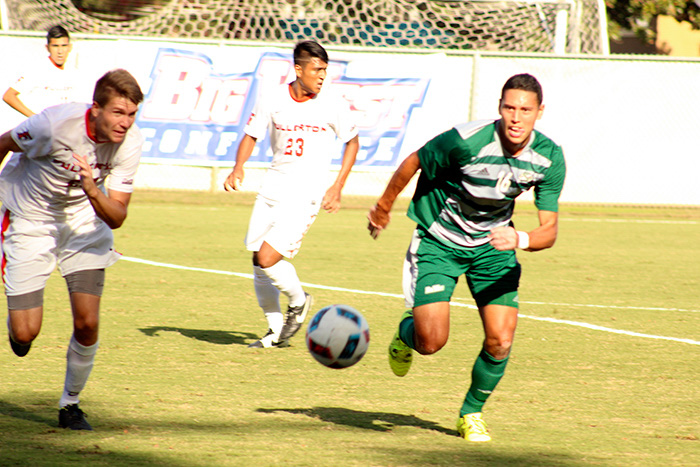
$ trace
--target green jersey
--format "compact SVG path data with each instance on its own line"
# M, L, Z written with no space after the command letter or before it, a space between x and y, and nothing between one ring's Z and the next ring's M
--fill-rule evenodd
M408 210L409 217L438 240L449 246L460 249L472 248L489 242L487 236L493 228L510 224L517 196L533 187L536 207L540 210L557 211L559 198L565 178L565 163L562 148L540 132L533 130L530 140L517 157L510 155L503 149L498 132L499 121L488 120L463 124L441 134L424 145L418 152L421 167L421 171L414 196Z

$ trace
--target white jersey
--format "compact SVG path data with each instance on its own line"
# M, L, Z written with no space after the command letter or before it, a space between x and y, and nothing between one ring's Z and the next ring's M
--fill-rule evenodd
M133 192L133 182L140 158L143 139L137 127L131 126L122 143L97 143L88 130L87 121L90 106L86 104L70 103L49 108L31 117L11 131L11 136L23 151L13 154L0 175L0 197L4 207L14 214L28 219L45 220L60 220L86 209L95 213L81 185L78 166L73 156L74 153L86 157L93 170L93 176L98 187L104 191L105 178L110 175L107 187L111 190L129 193Z
M34 67L25 71L10 87L18 91L20 100L31 110L37 113L50 106L72 102L77 100L77 94L78 74L71 62L67 61L62 69L56 66L50 59L46 58L37 63Z
M259 194L271 200L300 199L320 200L326 189L325 183L336 148L336 137L343 143L350 141L358 132L347 101L329 92L321 92L311 99L303 102L296 101L291 95L290 85L286 84L276 88L265 94L257 101L252 114L244 130L247 134L261 141L269 131L273 158Z

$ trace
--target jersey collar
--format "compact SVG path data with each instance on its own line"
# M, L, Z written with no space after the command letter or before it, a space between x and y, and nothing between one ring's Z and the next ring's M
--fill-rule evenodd
M302 99L298 99L294 96L293 87L292 88L293 83L289 83L288 88L289 94L292 99L296 102L303 103L316 98L317 94L311 94L307 95Z
M48 57L50 61L55 67L60 69L63 70L64 68L64 66L60 66L55 62L51 56Z
M95 143L98 144L105 143L109 141L99 141L96 135L93 134L90 129L90 117L89 119L91 108L88 108L88 109L85 114L86 133L89 139Z

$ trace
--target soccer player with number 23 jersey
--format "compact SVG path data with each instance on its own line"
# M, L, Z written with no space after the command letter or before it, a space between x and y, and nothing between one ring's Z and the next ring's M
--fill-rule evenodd
M269 133L273 158L255 202L245 241L247 249L253 252L254 286L258 302L268 321L268 332L249 346L255 348L267 348L287 345L290 338L300 329L312 304L312 297L304 291L293 264L284 258L291 259L298 253L304 236L314 221L321 207L329 213L337 212L340 206L341 191L355 161L359 146L357 130L347 101L329 92L320 93L327 75L328 55L321 45L313 41L301 41L294 48L294 67L296 78L293 82L263 91L244 130L245 134L238 147L235 166L223 185L227 191L239 191L244 177L243 165L250 157L257 141ZM334 182L327 189L327 180L337 138L345 144L340 170ZM290 300L285 317L281 314L279 299L280 292Z

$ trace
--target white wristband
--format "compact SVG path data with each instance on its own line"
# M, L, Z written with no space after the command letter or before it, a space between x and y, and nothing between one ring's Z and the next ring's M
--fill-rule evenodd
M516 231L516 233L518 237L517 248L522 249L527 249L529 246L529 237L528 233L521 231Z

